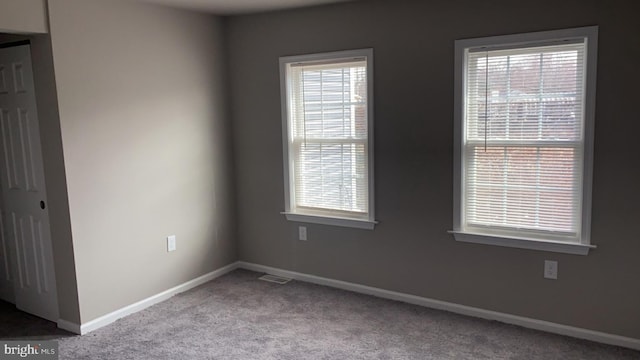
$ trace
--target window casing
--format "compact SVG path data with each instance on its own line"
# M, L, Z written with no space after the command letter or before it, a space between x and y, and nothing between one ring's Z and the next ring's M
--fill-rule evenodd
M454 228L452 232L457 240L462 241L587 255L590 247L590 207L592 167L597 27L582 28L456 41L456 75L454 173Z
M285 214L288 220L369 229L374 228L373 169L373 116L372 97L373 79L372 75L373 53L372 49L357 50L284 57L280 58L285 184Z

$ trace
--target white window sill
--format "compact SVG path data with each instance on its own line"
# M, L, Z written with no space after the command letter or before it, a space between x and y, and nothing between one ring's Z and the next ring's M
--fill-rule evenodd
M332 217L285 212L283 213L289 221L328 225L346 227L362 229L373 230L375 226L378 222L376 221L336 217Z
M554 252L578 255L587 255L590 249L596 248L596 245L588 245L576 243L571 243L551 240L547 241L542 240L522 239L502 237L465 232L455 231L448 231L453 234L456 241L463 242L483 244L517 248Z

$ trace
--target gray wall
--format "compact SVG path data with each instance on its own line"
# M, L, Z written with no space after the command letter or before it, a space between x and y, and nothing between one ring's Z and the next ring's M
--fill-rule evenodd
M0 32L31 33L46 33L48 29L47 22L46 0L2 0L0 6Z
M81 322L86 322L219 268L237 259L234 231L234 218L229 119L227 109L223 25L221 20L213 16L126 1L56 0L49 3L51 39L53 50L62 142ZM166 249L166 235L177 235L177 251L168 253Z
M640 218L640 183L639 150L636 137L640 130L636 105L639 97L640 23L637 19L637 4L632 0L542 0L533 2L494 0L378 1L373 0L315 8L231 18L228 23L231 87L237 184L239 255L242 260L487 309L631 337L640 339L640 271L638 231L634 226ZM456 242L446 231L452 228L453 67L454 39L583 26L600 25L594 176L592 242L599 247L586 257ZM376 210L379 225L371 231L308 224L308 242L296 241L297 223L287 222L281 212L284 207L278 60L279 56L369 47L374 47L375 156ZM559 279L554 281L542 279L544 259L559 260Z

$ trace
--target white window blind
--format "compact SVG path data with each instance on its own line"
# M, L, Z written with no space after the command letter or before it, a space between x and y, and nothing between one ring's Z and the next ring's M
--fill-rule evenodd
M320 60L312 58L308 61L286 61L286 92L288 172L288 190L289 200L287 212L301 214L363 220L371 220L370 187L371 182L369 134L370 130L368 61L366 56L354 56Z
M503 233L542 239L579 242L582 217L585 87L585 41L507 49L471 49L466 52L463 149L462 154L462 215L464 229L479 232Z

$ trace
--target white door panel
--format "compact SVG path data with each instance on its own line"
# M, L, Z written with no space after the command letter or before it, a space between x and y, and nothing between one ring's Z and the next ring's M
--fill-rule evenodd
M2 194L4 204L3 235L3 243L6 248L5 256L6 272L9 276L9 281L2 277L3 287L13 284L15 305L20 309L53 321L57 321L58 311L48 213L46 206L46 195L39 130L29 45L0 49L0 162Z
M15 255L10 255L15 253L13 246L14 246L7 235L5 224L6 215L3 209L3 203L0 197L0 299L13 303L15 303L14 290L14 274L13 269L16 269L15 260L16 260Z

